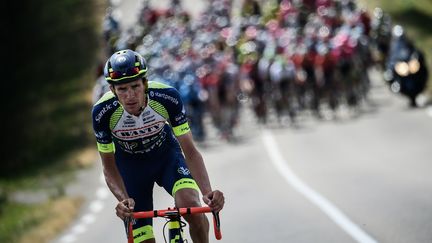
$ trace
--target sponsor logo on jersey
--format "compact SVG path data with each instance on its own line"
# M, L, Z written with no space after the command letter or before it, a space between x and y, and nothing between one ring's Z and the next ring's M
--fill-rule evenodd
M143 122L150 122L155 120L155 115L150 115L152 116L143 117Z
M154 123L147 126L132 129L128 129L114 130L112 132L114 136L120 139L126 139L124 140L141 138L151 136L161 131L165 123L164 121L160 121Z
M180 114L178 115L173 119L178 122L179 121L185 118L184 114Z
M163 93L151 91L150 90L149 95L152 97L158 97L168 100L177 105L180 102L176 99L178 98L175 98L169 95Z
M160 134L149 139L143 139L142 142L142 147L140 143L141 142L133 142L121 141L117 139L116 142L119 144L122 151L126 152L130 154L144 154L150 152L156 148L160 147L165 140L166 136L166 134L163 130Z
M179 167L177 171L178 173L186 176L190 175L190 172L188 168L180 167Z
M136 122L132 117L128 115L127 118L123 123L125 126L126 127L130 127L135 125L136 123Z
M111 109L111 104L108 104L104 106L100 112L96 115L95 120L98 122L100 122L100 120L105 113L109 110Z
M95 132L95 136L97 139L101 139L105 137L106 135L107 137L107 133L103 131L99 131L101 132Z
M105 113L111 109L113 105L114 107L118 105L118 101L115 101L111 104L106 104L98 114L96 115L95 120L98 122L100 122L100 120Z
M188 127L185 127L181 128L180 132L182 133L190 131L190 127L186 126Z
M118 144L122 146L121 147L125 149L126 150L132 151L138 147L138 144L135 142L134 142L118 141Z

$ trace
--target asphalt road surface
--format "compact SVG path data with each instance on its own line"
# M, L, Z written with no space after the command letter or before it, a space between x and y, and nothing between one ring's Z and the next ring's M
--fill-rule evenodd
M406 100L389 92L379 79L375 79L369 102L362 105L360 112L355 115L341 111L339 120L318 120L306 114L301 117L298 128L274 123L264 126L257 125L246 104L242 112L241 125L236 130L237 142L229 143L220 140L210 128L208 141L199 146L207 165L213 188L222 190L226 197L226 206L221 213L223 242L236 243L246 242L345 243L355 242L368 243L378 242L397 243L432 243L432 108L408 109ZM122 223L114 214L115 201L101 178L100 161L96 167L78 174L79 183L69 190L85 193L88 199L76 221L52 243L83 242L104 242L113 243L126 242ZM155 186L155 208L166 208L173 205L172 199L160 188ZM162 242L162 220L155 220L155 233L157 241ZM212 236L210 242L217 242Z

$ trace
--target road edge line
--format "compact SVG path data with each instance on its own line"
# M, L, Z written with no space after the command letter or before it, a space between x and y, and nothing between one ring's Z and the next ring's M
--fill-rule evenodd
M360 243L379 243L369 235L353 222L339 209L327 199L304 183L291 169L283 158L280 152L271 132L265 129L262 133L262 138L268 153L274 166L275 166L277 170L290 185L297 191L318 207L322 211L333 221L355 240Z

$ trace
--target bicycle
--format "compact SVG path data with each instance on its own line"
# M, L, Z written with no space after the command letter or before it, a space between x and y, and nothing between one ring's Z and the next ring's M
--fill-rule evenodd
M183 236L183 228L187 224L182 220L182 216L187 214L212 213L213 217L214 234L216 239L219 240L222 238L220 227L220 220L219 213L212 211L210 207L187 207L185 208L171 208L160 210L148 211L134 212L132 219L126 219L126 223L127 227L126 233L128 237L128 243L133 243L134 241L132 227L134 220L142 218L150 218L163 217L169 220L164 224L163 229L163 234L165 243L169 242L173 242L180 243L187 242ZM165 235L165 228L167 224L169 228L168 242Z

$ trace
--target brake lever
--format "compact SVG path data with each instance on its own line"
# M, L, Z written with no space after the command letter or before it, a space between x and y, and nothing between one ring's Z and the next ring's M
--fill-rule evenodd
M214 230L215 236L217 240L221 240L222 238L222 234L220 228L221 223L220 222L219 212L216 212L212 211L213 217Z
M219 229L220 229L220 221L219 212L216 212L212 211L213 216L215 220L216 227Z
M126 217L124 220L125 227L126 229L126 234L128 238L129 236L129 235L131 232L132 227L130 227L136 223L136 219L132 217Z

